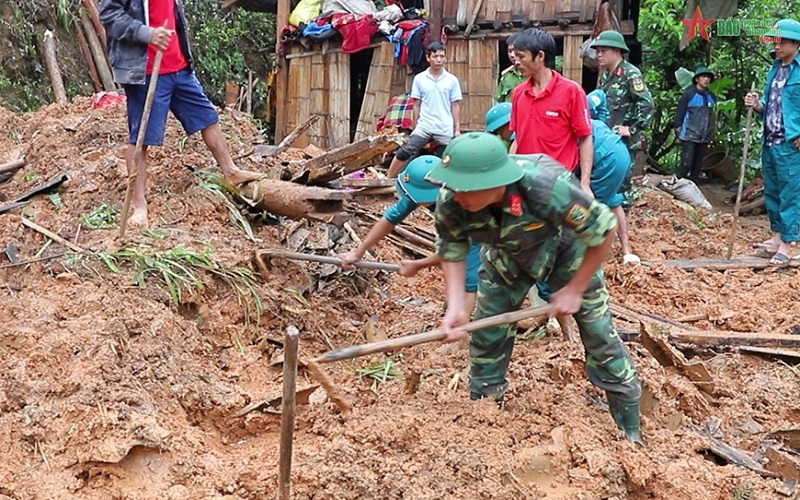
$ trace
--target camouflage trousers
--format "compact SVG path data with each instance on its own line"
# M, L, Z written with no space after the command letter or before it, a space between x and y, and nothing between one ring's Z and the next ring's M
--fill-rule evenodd
M609 294L605 284L602 270L598 270L584 294L580 310L574 315L585 351L587 373L591 383L623 401L637 402L641 395L641 386L633 360L613 325L609 305ZM503 276L485 255L479 275L476 319L518 310L530 288L541 278L554 291L561 289L574 275L583 258L585 247L579 240L573 240L567 245L562 245L548 276L540 277L530 275L523 270L515 277ZM489 397L502 398L508 386L506 378L516 336L516 323L474 331L470 341L470 391L473 397Z

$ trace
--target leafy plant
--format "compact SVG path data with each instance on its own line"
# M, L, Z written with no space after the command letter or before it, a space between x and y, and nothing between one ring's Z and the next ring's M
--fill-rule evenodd
M104 203L94 208L88 213L83 215L81 219L81 223L84 227L96 229L107 229L117 227L116 217L119 212L112 204Z
M240 227L251 241L258 244L261 240L256 237L253 229L248 219L244 216L239 208L232 199L232 197L239 197L237 190L218 177L211 177L200 183L200 187L218 196L223 202L228 210L230 220Z
M385 382L389 380L401 379L403 376L402 372L396 368L396 365L402 362L388 357L384 362L375 363L369 367L358 369L357 372L361 377L365 377L373 379L373 383L372 388L375 389L378 383Z
M220 279L235 291L239 303L244 309L246 322L249 323L253 312L260 316L263 306L256 287L256 276L251 269L240 267L227 267L214 260L208 253L208 249L202 251L190 250L182 244L170 250L164 251L151 251L145 248L135 247L126 248L112 253L101 253L97 255L111 272L121 273L120 265L127 264L132 265L136 271L135 281L140 288L146 288L148 279L155 279L160 285L165 286L171 298L176 305L182 304L184 296L203 289L204 285L197 273L204 272ZM251 307L248 298L252 300L255 311Z

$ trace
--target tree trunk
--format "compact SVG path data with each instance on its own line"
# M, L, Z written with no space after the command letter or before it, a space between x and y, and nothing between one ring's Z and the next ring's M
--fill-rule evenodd
M55 41L53 33L49 30L46 30L43 37L43 52L45 64L54 94L55 102L60 105L64 105L68 104L67 94L65 90L61 73L57 61Z
M333 190L319 187L305 186L285 181L270 179L264 179L248 183L240 188L241 195L255 203L257 207L274 214L298 219L302 218L336 224L341 224L349 217L343 213L343 200L349 197L349 192Z
M111 71L98 35L85 12L81 13L81 22L86 34L87 40L99 74L102 83L105 90L110 91L116 90L116 88Z

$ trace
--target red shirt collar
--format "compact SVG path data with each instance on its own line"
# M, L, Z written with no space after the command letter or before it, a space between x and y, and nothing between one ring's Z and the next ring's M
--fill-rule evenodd
M524 90L527 94L536 99L542 98L549 95L553 93L554 88L558 82L556 81L563 78L557 71L550 69L552 76L550 81L542 92L537 95L534 94L533 89L533 81L530 77L526 80Z

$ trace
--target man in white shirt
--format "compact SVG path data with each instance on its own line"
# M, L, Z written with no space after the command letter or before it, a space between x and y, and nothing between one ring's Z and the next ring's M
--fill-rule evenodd
M408 161L417 156L422 148L432 140L445 147L453 137L460 135L460 109L462 97L460 83L457 77L447 71L444 67L446 60L446 47L438 41L427 45L426 54L429 68L414 77L412 85L411 96L414 101L414 127L407 144L399 148L389 168L388 176L393 179L404 169Z

